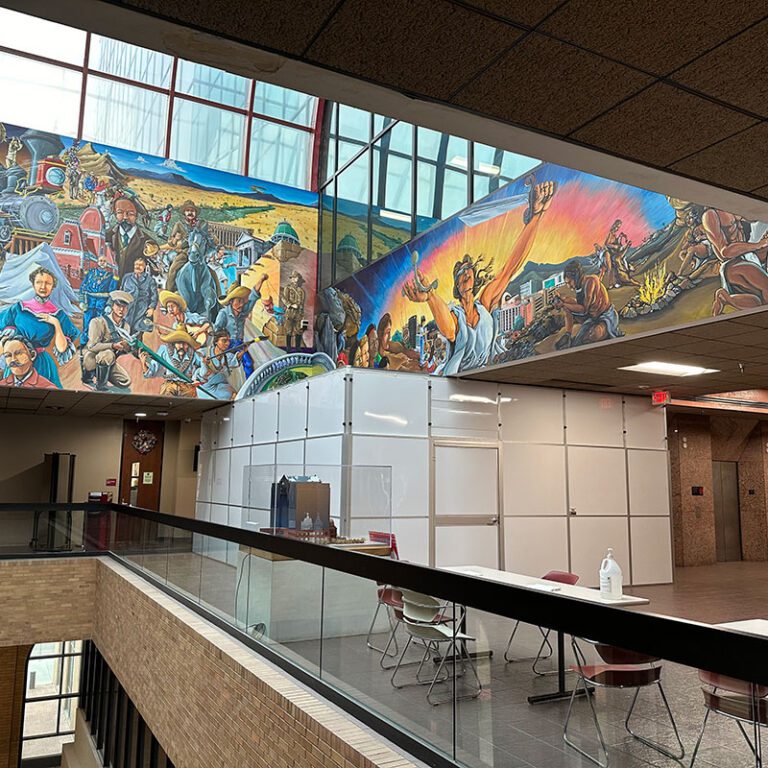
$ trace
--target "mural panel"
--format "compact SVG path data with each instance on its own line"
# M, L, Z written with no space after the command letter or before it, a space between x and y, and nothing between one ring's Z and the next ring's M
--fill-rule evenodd
M317 199L314 193L158 158L19 127L0 125L0 337L2 344L1 385L225 399L233 398L258 370L291 353L282 369L286 378L306 376L319 364L311 355L316 277Z
M449 374L649 331L768 304L768 224L550 164L543 165L395 250L383 259L318 294L315 324L315 347L343 364Z

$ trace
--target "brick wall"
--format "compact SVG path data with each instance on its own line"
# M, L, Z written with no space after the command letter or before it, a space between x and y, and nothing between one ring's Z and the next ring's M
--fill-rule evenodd
M376 768L406 768L417 764L393 751L385 742L297 684L291 678L227 635L109 558L72 559L0 562L0 646L78 638L92 638L176 768L247 766L266 768Z
M59 558L55 559L0 561L0 647L14 645L90 638L92 630L96 595L96 571L98 563L94 558Z
M19 763L21 743L21 728L23 713L23 699L25 688L26 664L32 645L8 646L0 648L0 768L15 768Z

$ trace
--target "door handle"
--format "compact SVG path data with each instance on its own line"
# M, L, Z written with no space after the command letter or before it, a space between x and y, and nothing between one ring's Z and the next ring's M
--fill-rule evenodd
M492 519L485 524L489 526L497 525L499 522L499 517L497 516L492 518L490 518Z

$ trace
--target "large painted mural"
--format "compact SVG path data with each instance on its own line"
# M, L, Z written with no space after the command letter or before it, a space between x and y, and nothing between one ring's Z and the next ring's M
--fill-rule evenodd
M0 339L2 346L0 385L228 399L257 386L275 386L334 366L326 357L311 354L316 276L317 204L316 194L242 177L15 126L0 125Z
M732 214L550 164L541 164L510 184L395 250L383 259L318 294L315 324L315 346L342 364L449 374L685 323L712 316L768 304L768 226Z

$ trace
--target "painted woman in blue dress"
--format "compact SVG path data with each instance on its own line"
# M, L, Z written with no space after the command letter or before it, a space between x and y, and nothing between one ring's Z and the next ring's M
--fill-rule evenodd
M54 304L50 298L58 280L53 273L43 267L39 267L29 275L35 294L32 299L18 301L0 312L0 335L12 334L21 336L29 341L37 351L34 367L39 374L50 381L58 388L62 388L58 367L71 360L75 353L80 333L65 312ZM52 342L52 356L47 349Z
M420 272L403 286L404 295L413 302L427 302L438 329L448 344L447 358L441 372L447 375L484 366L488 361L499 330L496 318L503 294L512 278L528 258L542 215L548 209L557 187L554 182L543 182L532 187L529 206L524 215L525 226L497 275L492 274L493 258L484 265L482 256L474 259L468 254L455 263L453 271L453 296L458 301L449 303L436 294L435 284Z

